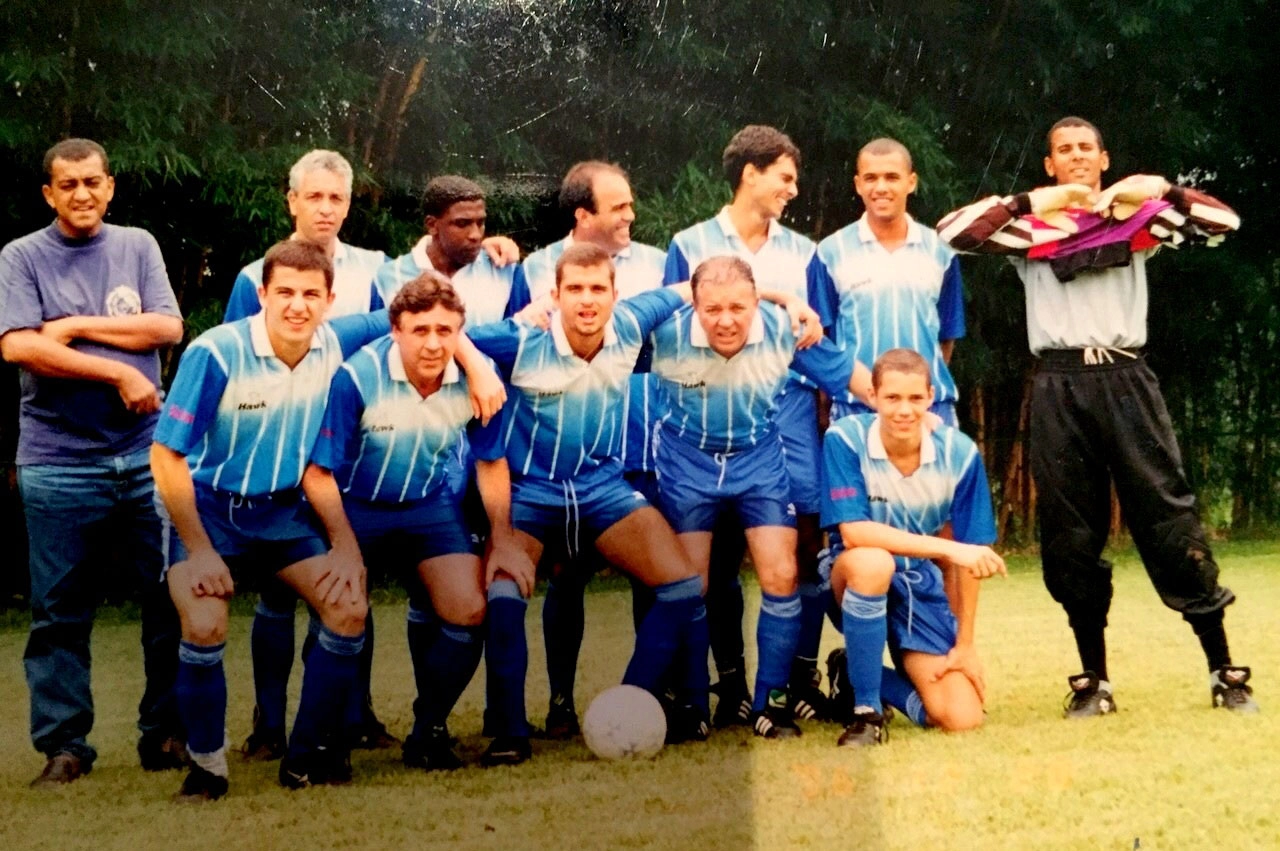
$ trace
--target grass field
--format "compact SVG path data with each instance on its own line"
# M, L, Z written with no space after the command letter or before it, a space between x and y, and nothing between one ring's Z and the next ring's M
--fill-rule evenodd
M43 765L26 736L27 696L20 663L26 634L17 624L0 632L0 849L418 848L503 849L578 848L985 848L1172 849L1280 847L1280 690L1274 686L1280 666L1280 542L1228 544L1218 550L1226 582L1240 596L1227 620L1235 661L1253 666L1262 715L1246 719L1211 710L1202 656L1190 629L1161 605L1133 555L1119 553L1109 644L1118 715L1074 723L1060 719L1060 703L1077 662L1064 616L1044 591L1034 559L1014 558L1010 577L984 587L978 637L989 672L988 721L978 732L954 737L895 723L889 745L866 754L835 749L836 725L809 723L801 741L765 744L741 732L715 733L708 744L667 748L654 762L615 764L596 762L581 744L535 743L535 760L521 767L429 775L401 768L397 752L357 753L353 786L289 793L275 785L275 764L232 763L232 792L216 805L182 806L170 802L181 775L143 773L135 758L134 706L141 690L136 623L106 617L94 636L98 763L91 776L64 789L35 792L25 787ZM579 682L579 703L620 678L631 639L629 593L615 583L588 596L587 642ZM381 603L374 691L379 712L395 733L407 733L413 685L403 635L404 604ZM228 652L231 739L238 743L247 733L252 696L248 656L248 616L234 617ZM476 678L451 722L468 758L478 757L482 677ZM531 668L528 700L533 720L540 721L546 699L538 600L530 609ZM829 626L822 652L839 641Z

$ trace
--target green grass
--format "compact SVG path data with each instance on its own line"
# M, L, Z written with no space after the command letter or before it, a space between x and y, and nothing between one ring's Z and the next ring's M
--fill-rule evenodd
M1010 578L985 587L978 630L989 678L989 717L983 730L953 737L896 723L888 746L867 754L837 751L835 725L809 724L799 742L761 743L740 732L716 733L709 744L669 748L651 763L611 764L594 760L581 744L535 743L535 760L517 769L468 769L444 776L405 771L394 752L357 753L355 785L287 793L274 784L274 764L232 763L232 794L219 804L191 807L170 803L179 774L148 775L136 766L133 720L141 683L136 624L121 616L105 617L94 637L98 764L91 776L63 790L33 792L25 787L43 764L26 737L27 698L20 662L25 635L17 623L0 633L0 848L459 848L467 849L584 848L1116 848L1272 848L1279 845L1280 705L1273 683L1280 664L1280 585L1274 578L1280 542L1247 542L1218 547L1225 581L1240 597L1227 616L1234 657L1255 669L1263 715L1241 719L1210 709L1201 653L1189 628L1161 605L1132 554L1118 554L1110 643L1119 714L1095 721L1065 722L1059 705L1076 662L1065 618L1043 589L1034 558L1015 557ZM629 596L619 584L607 581L588 598L588 634L579 687L580 702L619 679L631 638ZM409 727L412 684L402 630L404 603L393 595L378 605L379 627L374 698L385 721L400 735ZM234 617L227 658L232 742L246 736L252 695L248 659L248 616ZM462 700L452 725L469 759L478 757L482 681L479 676ZM528 701L535 722L546 699L537 600L527 623L532 647ZM839 637L828 627L824 653Z

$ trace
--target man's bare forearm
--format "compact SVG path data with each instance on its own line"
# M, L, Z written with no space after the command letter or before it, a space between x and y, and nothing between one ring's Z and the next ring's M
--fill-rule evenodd
M67 338L87 340L129 351L148 351L180 342L183 334L183 323L179 317L154 313L143 313L135 315L113 317L91 316L69 316L49 324L65 323L66 328L63 333Z
M79 352L32 329L22 329L8 332L0 340L0 354L5 360L42 377L88 380L116 386L129 366L106 357Z

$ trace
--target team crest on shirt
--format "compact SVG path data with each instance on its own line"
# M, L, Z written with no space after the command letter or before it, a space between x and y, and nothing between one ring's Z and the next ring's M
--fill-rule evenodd
M136 315L142 313L142 307L140 297L137 291L127 285L119 285L109 292L105 301L105 311L107 316L112 317Z

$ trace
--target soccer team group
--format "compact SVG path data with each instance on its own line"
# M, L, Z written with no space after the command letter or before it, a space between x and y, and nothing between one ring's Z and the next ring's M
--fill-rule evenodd
M437 177L425 188L425 235L397 259L337 239L351 201L352 169L338 153L316 149L293 165L287 198L296 231L239 273L222 323L188 344L166 397L156 350L182 340L182 322L156 241L143 230L103 223L115 187L105 150L87 139L62 140L46 153L44 195L57 220L0 251L0 353L22 371L18 468L30 539L32 623L25 657L34 745L48 760L34 787L72 782L92 769L89 636L106 539L129 545L142 582L144 691L138 750L144 769L188 768L179 797L216 800L228 791L227 685L223 667L229 601L239 581L260 592L252 633L256 708L245 756L280 759L279 780L290 788L350 780L350 748L395 745L368 698L373 635L365 566L401 578L409 591L408 640L417 692L403 763L428 770L461 766L446 721L485 657L487 765L515 765L530 758L525 613L540 569L550 577L542 613L551 699L541 736L566 739L579 733L574 693L586 581L606 563L632 578L635 648L622 679L661 698L671 742L705 741L712 727L744 725L766 740L799 736L798 718L842 722L844 748L885 743L893 708L918 725L959 732L982 724L986 677L973 642L979 581L1004 572L981 454L956 425L957 390L947 364L966 328L958 251L1006 254L1025 286L1029 341L1038 362L1030 411L1045 585L1067 614L1085 672L1069 678L1067 717L1114 713L1104 634L1111 595L1110 565L1103 559L1113 481L1143 561L1163 601L1189 621L1207 655L1212 706L1255 712L1247 668L1231 663L1222 611L1235 597L1220 583L1154 377L1144 362L1147 258L1162 246L1220 240L1239 220L1221 201L1151 174L1102 185L1109 158L1097 127L1071 116L1049 129L1043 188L974 202L927 228L906 213L917 179L908 149L888 138L861 148L853 184L866 213L817 244L779 222L797 192L801 153L782 131L752 124L730 139L722 161L733 199L716 216L674 235L667 252L631 241L634 202L625 170L598 160L572 166L559 192L572 232L522 260L510 239L486 236L484 191L465 177ZM755 680L746 678L740 567L748 550L760 587ZM299 708L287 737L285 707L299 597L311 611ZM826 692L817 657L825 618L842 631L846 645L828 656Z

